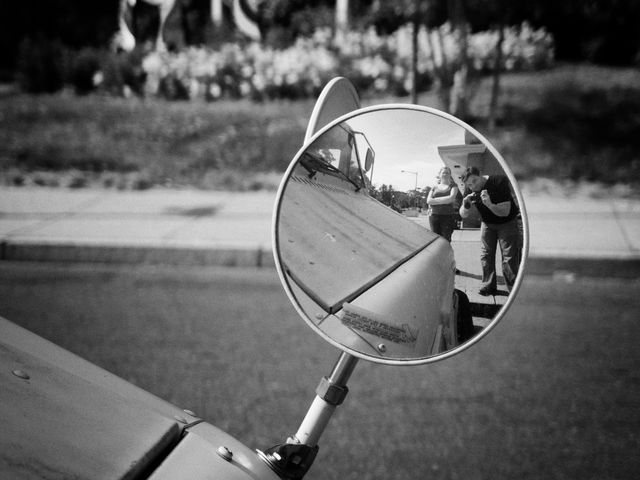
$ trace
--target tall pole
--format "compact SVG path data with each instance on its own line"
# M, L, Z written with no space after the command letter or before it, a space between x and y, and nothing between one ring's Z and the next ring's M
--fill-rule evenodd
M222 0L211 0L211 16L213 23L216 28L221 27L223 20Z
M418 46L418 29L419 27L418 22L419 0L414 0L413 4L412 27L412 88L411 95L413 104L417 104L418 100L418 72L417 68Z
M489 117L488 126L489 132L494 132L497 121L498 98L500 89L500 74L502 66L502 48L504 41L504 25L501 20L498 25L498 37L495 49L494 56L493 75L489 113Z
M335 34L338 39L342 38L348 29L349 25L349 0L336 0L335 13Z
M407 173L415 175L415 185L414 190L416 198L416 206L418 206L417 203L417 190L418 176L418 172L416 171L411 171L401 170L402 173Z

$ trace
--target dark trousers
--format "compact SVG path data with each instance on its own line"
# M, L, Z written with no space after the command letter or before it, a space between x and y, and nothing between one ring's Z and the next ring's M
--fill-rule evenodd
M498 244L501 250L502 262L502 272L508 289L510 292L517 275L521 257L522 239L517 218L510 221L502 224L488 224L482 221L481 230L481 261L483 273L482 286L495 290L497 285L495 260L497 247Z
M455 225L456 219L455 215L445 214L446 215L432 214L429 217L430 229L435 233L444 237L447 241L451 242L451 238Z

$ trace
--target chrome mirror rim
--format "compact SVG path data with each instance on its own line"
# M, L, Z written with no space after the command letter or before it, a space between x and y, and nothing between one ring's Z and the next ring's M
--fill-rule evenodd
M271 234L272 248L276 269L281 282L287 295L297 312L312 329L326 341L337 348L355 357L377 363L389 365L420 365L437 362L458 354L474 345L491 332L503 318L515 300L522 283L526 269L529 247L529 226L525 203L520 188L510 168L502 156L488 140L475 129L461 120L445 112L429 107L411 104L392 103L370 106L352 111L330 122L307 139L295 155L284 173L277 192L272 217ZM292 293L292 289L283 270L279 246L278 219L284 191L289 178L303 152L319 137L337 125L351 118L371 112L377 112L387 110L402 110L417 111L432 114L448 120L456 124L471 133L488 148L504 171L505 175L512 184L520 209L522 219L523 235L522 257L520 262L519 271L510 294L504 304L490 323L471 339L441 354L415 359L381 358L368 355L341 344L322 331L308 316Z

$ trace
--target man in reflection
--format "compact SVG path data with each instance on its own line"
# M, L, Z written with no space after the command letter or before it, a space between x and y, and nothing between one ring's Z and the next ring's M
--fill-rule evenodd
M493 295L497 293L497 283L495 261L497 245L500 245L502 260L502 271L508 290L511 291L517 274L520 261L521 241L521 235L518 222L520 212L512 194L508 178L503 175L482 175L477 167L469 167L461 177L466 187L472 192L465 196L459 211L462 218L467 218L473 210L477 210L482 220L481 229L481 262L483 273L482 286L478 292L482 295Z

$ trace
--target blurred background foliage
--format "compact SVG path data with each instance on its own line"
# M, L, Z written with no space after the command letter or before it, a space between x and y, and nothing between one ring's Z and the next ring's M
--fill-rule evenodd
M166 51L152 48L159 17L157 9L140 0L127 14L127 20L138 41L133 52L114 51L112 41L118 26L118 0L23 0L0 3L0 176L5 184L146 188L161 185L236 189L269 188L301 144L313 100L330 79L340 74L353 80L367 104L408 100L450 111L489 133L523 181L545 176L566 181L587 181L636 186L640 171L638 142L640 94L640 3L634 0L585 0L512 2L507 0L349 0L346 26L338 24L336 0L251 0L262 39L250 40L232 23L232 1L221 0L225 22L213 24L211 0L177 0L165 28Z
M615 65L637 65L640 42L637 26L640 22L640 3L634 0L531 0L523 3L505 0L464 0L465 18L473 31L487 30L499 23L518 25L527 20L534 28L544 27L555 39L557 59L567 61L586 61ZM70 49L79 50L87 46L106 47L117 26L118 0L19 0L0 3L0 68L4 79L10 78L18 60L18 47L27 38L39 42L57 41ZM264 43L275 48L289 47L299 36L311 36L317 28L334 26L335 0L271 0L255 2ZM417 8L421 23L429 27L439 26L451 19L452 0L403 0L391 2L376 0L350 0L349 5L350 28L362 31L373 25L379 34L390 34L409 21ZM212 45L233 38L233 31L221 28L216 31L210 21L210 0L177 0L177 4L169 19L167 31L168 44L175 49L196 45ZM134 7L142 12L137 17L139 38L152 38L158 13L143 1Z

